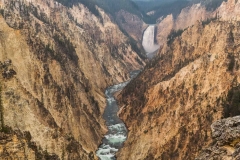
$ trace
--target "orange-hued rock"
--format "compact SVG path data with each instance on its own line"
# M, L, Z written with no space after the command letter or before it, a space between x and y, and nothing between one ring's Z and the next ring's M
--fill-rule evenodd
M172 30L176 30L176 31L181 29L181 30L185 29L190 26L194 25L196 22L197 21L203 21L209 18L211 18L215 16L216 14L215 12L211 12L206 10L205 7L200 4L195 4L193 5L182 9L181 13L175 17L174 18L172 14L167 16L159 22L157 32L157 37L156 35L157 40L160 45L165 45L168 36Z
M140 75L130 83L121 93L118 97L121 108L120 116L126 124L127 128L129 129L128 138L123 147L117 155L119 160L123 160L160 159L164 160L171 159L194 159L203 147L208 145L211 141L211 134L210 125L216 120L223 117L224 102L232 86L240 83L239 70L240 35L239 37L240 23L237 21L226 21L218 19L207 24L197 23L183 32L181 36L175 38L166 51L160 50L160 56L151 61Z
M168 35L170 34L172 30L183 30L193 25L198 21L204 21L217 17L223 20L231 21L231 20L235 21L239 21L240 9L240 1L236 0L228 0L227 2L223 1L222 5L217 8L216 10L208 11L204 5L198 4L194 4L191 6L184 8L180 13L180 14L175 17L171 14L167 16L164 18L159 18L159 20L156 39L157 39L158 43L158 44L162 45L163 48L166 49L166 44Z
M128 71L140 68L145 64L130 45L127 37L120 31L118 27L103 10L99 9L101 17L96 17L84 6L80 4L68 8L52 0L44 0L18 1L10 0L4 2L4 11L0 18L0 60L3 64L10 59L11 63L0 70L5 73L1 80L5 124L11 127L23 131L29 131L32 138L31 141L50 154L55 154L61 159L93 159L95 151L101 142L102 137L106 131L102 115L105 105L105 97L104 92L106 87L113 84L121 82L129 78ZM10 69L17 73L8 76Z
M34 149L29 146L27 139L24 138L23 135L12 134L8 134L0 132L0 159L25 159L32 160L36 159L35 153Z
M142 35L144 30L148 25L144 23L142 19L141 19L137 16L126 11L122 10L120 10L120 11L116 13L116 18L119 25L133 38L137 41L140 42L142 41Z

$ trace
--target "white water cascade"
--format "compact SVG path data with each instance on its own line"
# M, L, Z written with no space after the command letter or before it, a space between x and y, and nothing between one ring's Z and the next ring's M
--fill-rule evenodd
M144 32L143 36L142 45L145 50L147 53L147 55L148 57L159 48L159 46L157 43L156 45L154 40L155 36L155 25L149 25L147 29Z
M96 154L99 158L101 160L116 160L115 156L117 151L122 147L124 142L127 138L127 130L124 123L122 121L118 116L117 114L119 110L116 99L114 97L114 93L123 89L130 81L131 80L124 82L107 88L105 93L107 102L107 105L104 112L103 117L105 120L108 130L107 134L104 137L101 144L96 152ZM140 73L140 70L138 70L130 72L130 76L132 80L136 76Z

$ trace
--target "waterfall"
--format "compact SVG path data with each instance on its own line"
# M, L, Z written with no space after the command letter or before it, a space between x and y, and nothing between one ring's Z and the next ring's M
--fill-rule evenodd
M148 53L146 54L150 54L156 51L159 47L159 45L155 44L154 40L155 34L155 25L149 25L147 29L145 31L143 35L142 45L145 50Z

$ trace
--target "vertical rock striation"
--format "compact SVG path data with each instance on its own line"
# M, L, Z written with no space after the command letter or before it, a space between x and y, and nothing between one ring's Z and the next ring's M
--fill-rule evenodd
M167 16L159 22L157 32L157 40L160 45L164 45L166 44L168 36L173 30L177 31L178 30L182 30L195 24L197 20L198 21L203 21L209 19L210 19L216 16L216 12L214 11L207 11L206 8L199 3L200 4L195 4L186 8L182 9L181 13L175 17L172 14ZM165 48L167 46L164 46L164 47Z
M198 22L193 26L188 28L172 42L171 42L166 50L160 50L160 56L151 61L146 67L143 72L124 89L118 98L120 102L121 110L120 116L126 124L129 130L128 139L118 155L118 159L135 159L194 159L200 152L203 147L208 145L212 142L210 126L213 122L223 117L226 111L234 111L234 109L230 109L225 105L229 92L234 86L238 86L240 82L239 76L239 71L240 35L239 37L240 23L237 21L222 18L202 23ZM238 1L235 6L238 7ZM231 0L227 4L231 4ZM224 12L232 12L230 10Z
M4 116L5 124L22 132L27 131L31 134L31 142L36 143L37 148L61 159L93 159L95 151L100 143L102 136L106 131L101 115L102 115L105 104L104 91L107 86L128 79L128 72L133 69L139 69L145 64L138 55L132 49L127 37L120 31L117 25L112 22L107 14L102 10L98 8L101 17L94 16L85 6L78 4L68 8L52 0L22 0L18 1L10 0L4 2L0 17L0 61L4 63L6 60L11 59L11 67L17 74L10 78L2 78L2 97L4 109Z
M138 17L138 16L123 10L120 10L120 11L116 13L116 20L119 25L134 39L138 42L141 42L142 38L142 34L144 30L147 26L148 25L144 23L142 19Z

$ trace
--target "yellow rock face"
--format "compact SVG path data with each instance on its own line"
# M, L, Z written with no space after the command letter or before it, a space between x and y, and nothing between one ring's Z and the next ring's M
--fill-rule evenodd
M216 11L211 12L207 11L206 11L205 7L201 6L201 4L195 4L190 7L184 8L181 12L177 17L173 17L173 15L172 14L167 16L167 17L160 21L160 22L158 25L158 27L157 40L160 45L165 45L168 36L171 31L174 30L186 29L188 27L193 25L198 21L203 21L209 18L211 18L215 16L216 15Z
M131 82L128 87L124 89L118 98L121 102L121 111L120 116L126 124L129 130L128 138L124 146L120 151L117 157L122 160L128 159L130 160L151 159L194 159L201 149L205 146L210 143L211 139L210 125L216 120L222 118L224 100L232 86L240 82L238 65L239 65L240 38L238 33L240 29L239 21L231 21L216 20L207 25L203 25L198 23L192 27L190 27L179 36L175 40L169 47L166 52L160 51L160 56L148 64L143 72L139 75L137 79ZM232 57L235 61L232 67Z
M36 159L35 154L35 153L32 149L28 147L28 144L25 139L19 137L18 138L16 134L7 134L1 133L0 135L1 139L0 144L0 158L3 159L23 159L34 160Z
M82 5L73 6L72 8L67 8L53 1L38 0L34 0L30 2L26 1L21 2L13 1L6 1L4 5L4 13L0 18L0 61L3 62L10 59L12 63L7 67L16 71L16 75L9 79L3 79L1 82L5 124L21 131L29 131L32 137L32 141L49 153L54 153L61 158L63 157L71 159L92 159L94 153L101 141L103 135L106 131L101 115L102 115L105 105L104 91L107 86L120 82L129 78L128 71L141 68L144 64L140 57L132 50L127 38L102 10L99 9L102 19L94 16L87 8Z

